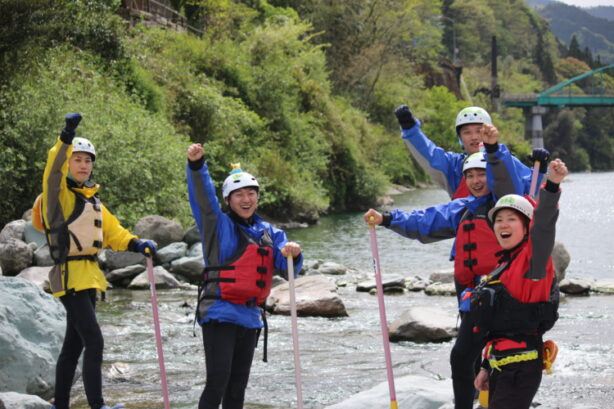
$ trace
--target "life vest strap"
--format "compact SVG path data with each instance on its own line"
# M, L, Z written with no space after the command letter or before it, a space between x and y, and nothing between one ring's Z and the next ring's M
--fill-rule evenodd
M269 250L267 248L263 247L259 247L257 251L259 255L268 256L269 254Z
M98 261L98 259L97 255L93 254L95 255L84 255L68 256L65 258L66 262L71 261L81 260Z
M204 285L206 285L210 283L230 282L236 282L236 279L232 278L209 278L205 280L204 281Z
M206 273L212 271L235 270L235 266L208 266L206 267L205 267L203 272Z

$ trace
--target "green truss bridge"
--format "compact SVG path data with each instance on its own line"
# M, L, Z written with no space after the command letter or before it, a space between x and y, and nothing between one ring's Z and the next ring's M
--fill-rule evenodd
M531 136L533 147L543 147L542 128L542 115L547 112L548 107L614 107L614 64L612 64L574 77L551 88L539 94L501 94L501 104L506 107L522 108L525 115L525 127L527 134ZM604 77L604 73L610 74Z

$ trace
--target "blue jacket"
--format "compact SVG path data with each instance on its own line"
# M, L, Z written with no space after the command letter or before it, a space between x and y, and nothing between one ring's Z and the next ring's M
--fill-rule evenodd
M487 160L487 167L486 171L490 194L478 198L471 195L465 198L455 199L449 202L430 207L424 210L416 210L409 212L397 209L391 212L389 218L385 217L383 224L391 230L405 237L418 240L422 243L430 243L456 237L461 218L466 211L475 214L478 208L490 201L492 205L502 196L513 193L522 194L523 184L519 179L515 167L516 162L504 145L492 145L493 149L498 148L495 152L485 153ZM453 245L451 253L451 259L455 257Z
M259 240L262 236L266 229L273 241L274 265L277 273L287 277L287 259L280 253L288 240L284 231L276 228L261 219L258 215L254 214L250 223L237 223L229 214L222 212L206 162L199 170L193 170L187 165L187 180L190 204L202 241L205 266L220 265L236 253L239 243L239 235L237 228L241 229L254 239ZM218 299L219 300L199 300L199 324L203 324L211 320L231 323L249 328L259 328L263 326L260 315L260 308L241 305ZM303 260L302 254L295 260L295 275L299 274Z
M436 184L446 190L452 199L463 178L462 169L466 154L446 151L434 144L420 129L421 123L416 118L416 124L411 128L406 130L402 129L402 136L413 156ZM513 170L517 176L522 187L519 194L525 194L529 193L532 174L532 170L523 164L517 158L511 157L514 163Z

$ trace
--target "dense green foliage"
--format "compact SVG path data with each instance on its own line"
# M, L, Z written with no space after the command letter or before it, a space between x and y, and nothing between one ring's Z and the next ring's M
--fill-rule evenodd
M334 2L319 0L171 0L170 4L188 17L189 24L204 31L202 36L137 25L131 28L116 14L119 0L0 0L0 160L1 178L0 225L23 214L38 193L47 153L63 126L63 115L77 110L85 116L78 133L93 140L99 153L94 179L102 185L101 199L129 228L144 214L154 213L190 223L185 184L185 151L189 143L202 143L215 182L219 187L234 161L257 176L262 186L261 212L276 218L314 221L324 212L361 209L373 204L391 182L414 185L426 181L424 172L412 161L400 137L393 109L405 102L422 122L423 131L444 149L461 151L453 126L457 111L470 104L489 109L505 143L522 159L531 151L525 138L522 111L515 109L494 112L488 92L490 85L490 37L497 35L499 47L499 84L506 93L534 93L589 68L579 59L559 57L560 48L545 22L522 3L499 0L346 0ZM545 121L547 146L577 169L610 169L614 166L613 117L610 111L551 111ZM464 68L460 84L456 84L455 74L440 65L442 56L452 60L454 39Z

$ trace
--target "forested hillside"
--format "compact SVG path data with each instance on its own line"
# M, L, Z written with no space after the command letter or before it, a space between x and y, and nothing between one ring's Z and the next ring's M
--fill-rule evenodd
M499 46L499 85L507 93L533 93L590 69L587 63L570 57L549 30L547 23L522 3L505 0L345 0L333 2L321 0L174 0L169 3L203 31L202 36L139 24L131 28L119 15L120 0L0 0L0 118L0 226L27 211L39 191L46 155L63 126L64 115L79 110L84 118L77 132L93 141L98 151L94 179L102 185L101 198L128 227L145 214L154 213L180 220L186 227L190 222L185 183L185 150L190 142L202 142L215 181L220 185L234 161L259 177L262 187L261 212L279 219L314 221L325 212L365 209L392 183L414 185L426 181L422 170L414 164L401 140L393 111L396 106L406 102L423 122L423 130L445 149L459 149L453 126L457 110L472 104L490 109L490 41L496 35ZM610 110L551 111L546 123L548 147L570 161L573 170L614 168L614 117ZM524 120L520 110L510 109L492 114L505 142L523 159L531 150L524 138ZM460 83L451 69L454 41L462 71Z

